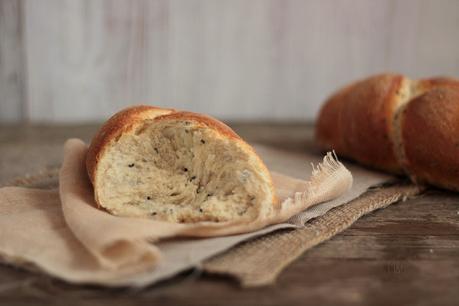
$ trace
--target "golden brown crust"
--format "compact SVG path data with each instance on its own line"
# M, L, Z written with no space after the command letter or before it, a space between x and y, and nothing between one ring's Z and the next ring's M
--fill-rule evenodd
M241 141L241 138L229 127L225 124L218 120L209 116L201 114L185 111L178 111L173 113L167 114L158 117L154 120L173 120L173 119L186 121L187 120L192 120L198 122L211 128L217 131L221 134L227 137L231 138L235 138Z
M439 76L441 77L436 77L425 79L423 79L419 80L418 85L419 88L418 91L425 92L431 89L433 89L439 87L459 87L459 80L455 78L449 77Z
M88 150L86 160L86 166L89 178L94 185L97 163L104 150L109 143L118 137L125 131L129 130L133 125L146 119L152 119L158 116L175 111L176 110L143 105L139 105L137 106L129 107L115 114L105 122L93 138Z
M274 206L278 205L278 201L275 192L270 173L266 166L254 149L237 135L232 129L220 121L209 116L197 113L161 108L150 106L141 105L124 109L111 117L100 129L93 139L87 153L86 162L87 171L90 179L95 188L97 188L96 179L97 163L102 156L105 149L111 142L116 140L122 134L141 124L146 120L180 120L184 121L188 120L193 121L206 126L216 131L221 136L236 141L242 146L244 150L251 152L257 160L257 164L267 177L270 184L270 189L273 196L272 201Z
M344 88L327 100L320 113L316 130L316 138L322 149L327 150L333 149L339 154L356 160L368 166L400 174L401 170L396 159L391 138L392 128L392 115L400 100L398 93L405 79L402 75L392 74L381 74L355 83Z
M372 77L343 88L330 98L322 108L317 124L316 139L321 148L326 150L335 149L337 153L369 166L394 173L405 172L415 180L459 191L459 162L456 158L459 152L459 145L453 140L459 133L459 80L448 77L437 77L412 81L400 75L386 74Z
M316 123L315 135L316 141L320 147L325 150L329 150L332 149L345 156L349 156L349 153L346 149L343 134L343 122L342 117L343 109L346 105L343 102L355 85L355 83L338 91L325 102L320 111L318 119Z
M446 86L433 89L415 99L409 103L402 113L402 138L405 154L404 167L414 180L418 182L425 182L449 189L459 191L459 102L459 86Z

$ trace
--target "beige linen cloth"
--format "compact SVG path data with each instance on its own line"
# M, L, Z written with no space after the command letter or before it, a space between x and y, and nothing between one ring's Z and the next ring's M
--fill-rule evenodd
M69 140L65 146L64 160L59 177L59 190L49 190L15 187L0 188L0 253L5 261L37 269L69 282L98 284L110 286L144 286L171 276L185 269L197 266L205 259L221 252L242 241L282 228L290 228L303 225L305 221L324 214L330 209L346 202L362 193L370 186L389 179L383 174L366 175L364 180L359 180L344 197L336 199L351 187L352 177L347 169L329 155L324 158L324 162L317 167L308 182L273 172L276 190L282 202L280 211L270 216L261 216L249 225L232 222L216 224L207 222L195 224L176 224L145 219L116 217L96 208L92 188L88 180L83 162L87 148L81 140ZM298 173L289 175L300 176L306 170L305 164L299 166L283 165L296 158L284 160L279 155L261 147L257 149L269 167L274 164L279 172L285 167ZM301 156L301 161L318 162L318 156ZM186 238L191 237L205 237L227 235L228 236L205 238ZM295 215L288 223L284 221Z

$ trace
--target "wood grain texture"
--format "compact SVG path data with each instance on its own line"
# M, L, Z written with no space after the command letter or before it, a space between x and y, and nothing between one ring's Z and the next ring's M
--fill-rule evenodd
M243 243L202 263L204 271L214 274L232 276L244 287L266 286L274 283L283 270L306 251L324 242L349 228L354 222L366 214L370 214L379 209L385 208L393 203L419 195L422 191L418 186L411 184L400 184L374 189L347 203L332 209L325 214L307 222L304 228L288 231L277 231Z
M88 286L73 286L47 277L6 266L0 266L0 304L11 305L54 305L64 300L67 305L111 305L115 306L156 304L181 305L457 305L459 298L457 287L459 275L459 196L453 193L432 189L422 197L396 204L361 218L348 229L324 243L306 252L283 272L275 285L268 287L243 290L226 279L192 272L188 272L152 287L141 290L111 290ZM0 180L47 166L57 165L61 160L63 141L69 137L79 137L87 141L97 129L96 125L68 126L22 126L0 127ZM312 126L303 124L287 125L268 122L264 124L230 124L245 139L298 152L313 149L312 138Z
M243 0L137 1L103 0L99 1L45 0L39 1L23 0L27 72L25 85L28 93L26 117L33 121L89 121L103 119L130 103L147 103L208 113L222 118L245 119L294 119L301 120L314 118L323 100L338 87L357 78L384 71L396 71L415 77L443 74L459 77L459 1L449 0L366 1L326 0L261 0L247 1Z
M24 110L23 106L26 101L24 78L24 57L25 57L23 41L23 20L22 1L18 0L5 0L0 2L0 122L16 122L21 120L24 115Z

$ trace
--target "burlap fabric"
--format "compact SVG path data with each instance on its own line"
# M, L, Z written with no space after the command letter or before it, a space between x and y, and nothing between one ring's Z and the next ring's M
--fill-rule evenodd
M398 185L372 190L355 200L355 192L360 192L368 188L367 184L384 181L388 178L376 176L371 180L365 179L366 183L361 186L362 190L358 190L348 196L351 201L339 207L335 207L344 201L333 203L334 201L317 206L315 210L309 210L299 218L291 220L293 224L298 225L312 218L317 218L306 224L305 228L279 231L262 236L243 243L209 260L203 260L202 270L212 273L227 274L238 279L243 286L255 286L268 284L273 282L282 269L306 250L342 231L363 215L377 209L384 207L401 199L417 194L421 190L413 185ZM14 185L49 189L57 187L58 182L57 177L58 169L47 169L35 175L22 177L12 182ZM162 247L166 255L176 253L175 244L170 246L165 242ZM181 266L174 272L178 272L185 267ZM256 148L260 151L266 150L263 148ZM172 271L166 271L170 276ZM277 165L283 167L287 165Z
M306 224L304 228L274 232L238 245L223 254L212 258L204 262L203 269L210 273L225 274L236 278L242 286L248 287L268 285L274 282L283 269L307 250L319 244L341 232L350 226L359 218L375 210L386 207L391 204L417 195L422 191L417 185L400 183L389 187L384 187L370 190L358 198L338 207L334 208L325 214L314 219Z

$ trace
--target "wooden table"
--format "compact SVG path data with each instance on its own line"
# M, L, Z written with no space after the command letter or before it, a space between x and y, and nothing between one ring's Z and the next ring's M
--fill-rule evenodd
M112 290L88 286L73 286L46 276L27 272L16 268L0 265L0 305L20 305L28 303L50 305L60 301L68 305L150 305L154 304L167 305L335 305L415 305L459 305L459 195L432 189L421 197L391 206L361 219L350 228L332 239L308 251L282 273L276 285L263 288L241 289L233 282L225 278L191 272L184 273L172 279L143 290ZM60 164L62 156L62 144L68 137L78 137L88 141L98 125L78 126L0 126L0 180ZM247 140L303 152L312 146L312 126L305 124L276 124L270 123L240 124L231 125Z

